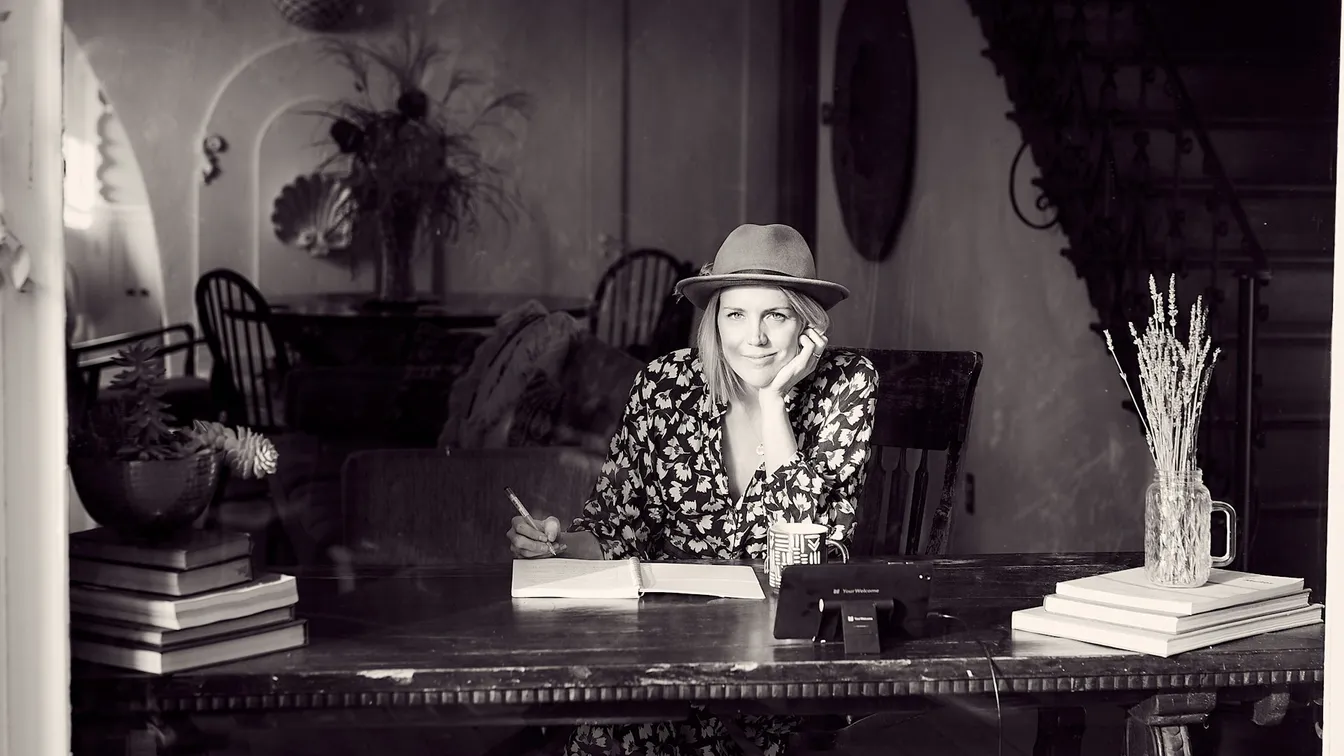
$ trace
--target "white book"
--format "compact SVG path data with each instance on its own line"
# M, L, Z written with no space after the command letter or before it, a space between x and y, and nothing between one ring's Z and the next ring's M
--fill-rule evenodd
M89 637L111 641L124 641L138 645L157 647L174 646L288 622L295 620L295 606L288 606L181 630L172 630L103 618L92 618L76 614L71 615L70 623L71 631Z
M158 675L180 672L303 647L309 642L306 620L299 620L222 637L202 640L173 647L155 647L77 636L71 637L70 650L72 658Z
M1176 615L1192 615L1296 593L1304 589L1304 579L1254 574L1215 568L1204 585L1194 588L1172 588L1153 585L1146 578L1144 568L1140 567L1056 583L1056 594L1071 598L1144 611L1163 612Z
M639 598L647 593L666 593L763 600L765 596L754 568L746 565L723 565L676 562L643 562L635 557L618 560L591 560L567 558L517 559L513 562L511 595L515 598L580 598L584 599Z
M165 596L72 583L69 594L70 612L77 614L174 630L188 629L296 604L298 599L296 578L292 575L264 574L245 584L184 597Z
M1323 605L1316 604L1275 614L1249 618L1217 626L1175 635L1092 620L1049 613L1043 606L1015 611L1012 616L1013 632L1022 631L1164 657L1269 632L1323 623Z
M1185 633L1235 621L1308 606L1310 590L1303 590L1282 597L1191 615L1135 610L1056 595L1045 596L1043 607L1051 613L1094 620L1170 634Z

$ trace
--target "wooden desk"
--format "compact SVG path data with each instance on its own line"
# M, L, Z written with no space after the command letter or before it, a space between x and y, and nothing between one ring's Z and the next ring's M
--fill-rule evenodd
M396 574L365 573L348 580L314 576L302 578L300 614L311 619L310 647L165 678L77 664L71 689L75 722L163 714L233 715L243 722L317 712L341 722L532 723L634 721L676 717L691 701L744 710L855 714L890 707L904 697L991 696L991 667L977 640L993 655L994 676L1005 705L1074 706L1106 701L1130 705L1131 741L1176 743L1220 701L1256 699L1257 722L1276 723L1293 694L1317 695L1323 681L1323 632L1321 626L1270 634L1164 659L1024 634L1013 635L1006 627L1011 610L1038 604L1057 581L1140 564L1139 554L1113 555L1005 555L939 561L935 571L932 608L965 619L970 629L909 643L877 658L845 658L841 647L773 639L773 603L661 595L602 603L509 599L509 565L428 569Z

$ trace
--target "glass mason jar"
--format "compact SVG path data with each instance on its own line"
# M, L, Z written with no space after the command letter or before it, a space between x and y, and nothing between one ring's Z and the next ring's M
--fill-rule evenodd
M1145 494L1145 573L1148 581L1158 586L1189 588L1201 586L1208 581L1213 563L1211 556L1211 515L1213 504L1209 490L1203 483L1201 470L1196 469L1181 473L1168 470L1157 470Z

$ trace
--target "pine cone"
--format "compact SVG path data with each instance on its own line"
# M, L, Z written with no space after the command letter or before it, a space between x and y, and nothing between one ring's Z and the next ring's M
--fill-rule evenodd
M269 439L247 428L238 428L237 433L237 443L231 446L227 453L229 463L233 470L244 478L261 478L276 471L278 459L278 451Z

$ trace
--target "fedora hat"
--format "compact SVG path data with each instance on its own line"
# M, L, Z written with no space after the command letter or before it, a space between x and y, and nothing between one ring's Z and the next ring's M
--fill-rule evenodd
M713 262L702 274L678 281L673 291L684 296L702 310L714 292L726 287L742 285L763 285L790 288L810 296L827 310L849 296L849 290L842 285L817 278L813 254L804 238L792 227L781 224L762 225L743 224L730 233L719 249Z

